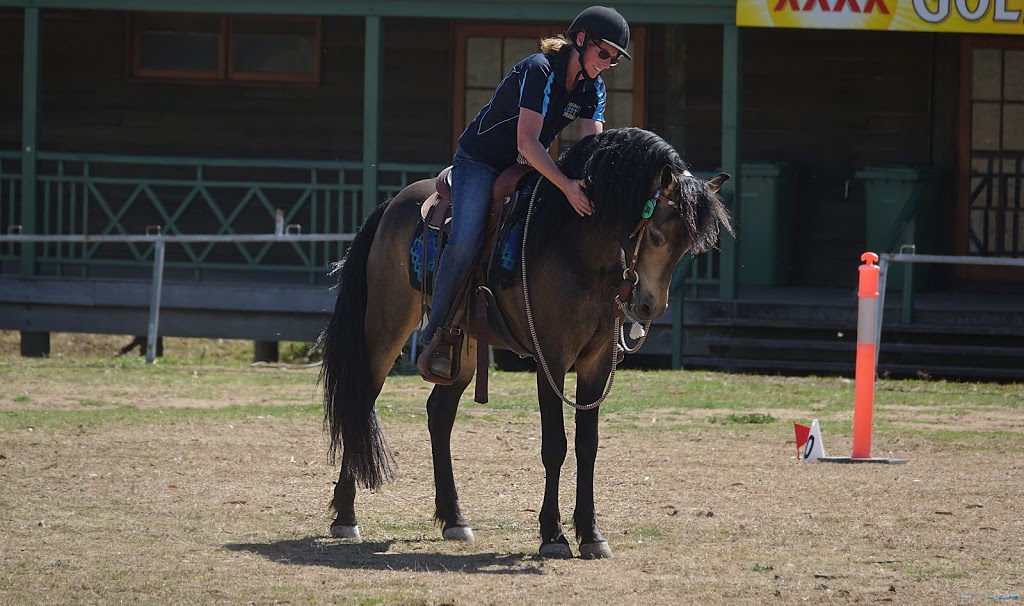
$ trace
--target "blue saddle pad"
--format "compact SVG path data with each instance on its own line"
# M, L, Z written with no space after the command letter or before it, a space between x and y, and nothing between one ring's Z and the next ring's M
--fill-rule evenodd
M409 259L409 277L411 286L417 290L421 290L425 286L425 292L431 295L433 288L434 274L439 256L440 228L429 227L424 235L424 223L421 219L417 226L416 233L410 246Z
M528 199L537 181L531 180L512 198L508 211L498 229L497 241L491 255L488 275L491 285L504 289L512 286L518 268ZM417 290L425 289L426 294L432 294L438 259L447 241L441 238L441 229L433 227L428 228L424 235L424 222L420 219L410 246L409 257L409 278L411 286Z

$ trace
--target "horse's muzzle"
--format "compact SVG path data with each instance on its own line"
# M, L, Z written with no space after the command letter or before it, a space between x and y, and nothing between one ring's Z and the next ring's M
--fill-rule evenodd
M660 302L655 301L656 297L648 295L644 295L639 297L633 306L633 313L644 322L656 319L663 315L667 309L668 305L667 300Z

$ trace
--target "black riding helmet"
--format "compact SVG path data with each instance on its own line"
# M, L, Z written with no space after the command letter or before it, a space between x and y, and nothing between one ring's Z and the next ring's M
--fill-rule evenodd
M632 59L626 50L630 36L628 23L615 9L603 6L593 6L582 11L569 26L568 33L575 48L582 53L585 47L577 46L575 37L578 32L584 31L589 38L601 40L617 49L624 58Z

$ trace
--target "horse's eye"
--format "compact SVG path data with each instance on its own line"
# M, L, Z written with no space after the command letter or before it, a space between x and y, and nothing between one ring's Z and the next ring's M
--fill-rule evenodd
M651 242L654 246L658 247L662 246L666 242L666 238L661 231L651 228L649 234Z

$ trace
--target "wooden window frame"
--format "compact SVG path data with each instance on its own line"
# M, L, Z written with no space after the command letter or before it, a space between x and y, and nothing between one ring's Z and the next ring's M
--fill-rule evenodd
M150 17L173 16L188 17L209 16L197 13L139 13L128 14L128 70L131 77L150 80L186 80L210 82L259 83L274 83L320 85L321 74L322 18L313 16L218 15L220 25L218 34L218 69L209 71L195 70L145 68L140 65L141 51L141 34L145 32L164 31L156 29L143 29L137 25L137 17ZM314 27L314 48L312 73L304 74L281 72L240 72L234 70L233 46L231 41L232 21L262 21L286 21L311 23ZM204 34L208 32L195 32Z
M961 256L970 255L967 238L970 222L970 205L972 150L973 73L973 49L978 48L996 48L1002 51L1024 49L1024 41L1014 37L978 35L965 35L961 37L960 52L959 110L958 115L958 159L956 173L956 188L954 222L955 236L953 240L955 254ZM1020 279L1018 268L962 265L954 265L954 276L959 279L970 280L1003 281L1018 283Z
M553 24L547 23L495 25L488 23L457 23L453 29L454 45L454 67L452 96L453 100L452 149L453 154L458 145L458 139L465 128L467 121L465 97L466 61L466 40L475 37L508 38L534 38L538 41L543 38L565 32L566 24ZM632 126L645 127L646 110L647 28L642 25L635 25L630 27L631 39L634 47L633 58L633 89ZM559 141L557 137L551 148L552 154L557 157ZM609 88L608 93L623 90Z

